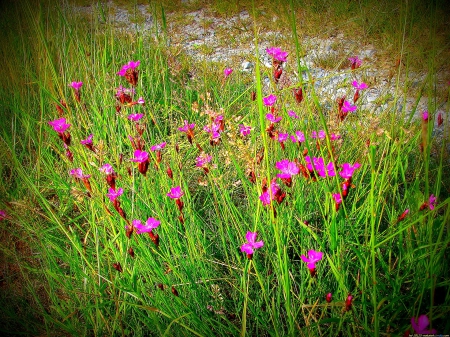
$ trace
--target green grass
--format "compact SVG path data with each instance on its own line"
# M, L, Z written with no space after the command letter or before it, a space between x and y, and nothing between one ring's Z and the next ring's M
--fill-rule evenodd
M404 63L391 74L398 87L387 109L375 114L376 104L337 123L337 104L326 105L330 98L316 95L312 79L280 89L274 84L271 71L261 67L254 54L255 73L240 73L236 66L230 78L223 80L224 64L197 62L166 43L167 16L174 6L149 6L161 30L157 39L141 34L119 34L109 20L107 9L99 17L81 18L51 3L26 2L2 7L2 60L0 148L0 206L9 216L0 222L2 335L214 336L294 336L401 335L411 327L411 318L426 314L439 334L450 331L449 255L450 233L448 131L437 140L433 130L437 107L448 92L435 90L436 73L444 67L448 35L443 29L443 7L438 1L429 6L414 1L391 12L391 2L293 1L258 5L216 2L206 4L216 15L229 16L245 8L254 20L250 32L272 28L286 32L280 46L291 51L285 73L304 72L297 56L304 55L303 35L337 31L349 36L357 30L360 43L377 41L391 60L401 57ZM354 174L348 196L337 211L331 194L341 192L342 177L310 179L295 175L291 188L278 181L287 198L272 208L261 205L262 183L276 177L275 163L286 158L306 164L302 154L306 147L310 155L340 164L360 162L361 166ZM126 236L126 223L106 196L108 185L99 168L109 162L118 174L116 185L125 190L119 200L128 220L154 218L162 222L155 231L160 237L158 248L146 234ZM429 124L408 118L410 111L395 112L393 103L410 93L401 78L412 69L429 73L415 98L428 97ZM287 140L285 149L267 136L266 108L260 99L250 100L252 90L260 98L271 93L278 95L276 107L283 120L274 127L280 132L304 131L307 140L301 147ZM141 60L135 98L144 97L146 106L124 107L117 113L116 87L129 84L115 73L130 60ZM150 164L146 177L139 173L128 136L137 134L127 115L143 112L145 150L150 152ZM55 106L61 99L68 104L63 114L70 124L72 163L67 159L63 143L47 123L59 117ZM209 125L211 110L224 116L225 128L218 145L212 146L203 126ZM250 260L240 249L247 231L256 231L264 244ZM325 253L318 265L314 278L300 257L312 249ZM177 205L166 195L173 186L182 186L184 223L179 222ZM197 144L213 157L208 174L194 165L199 151ZM78 167L90 175L91 193L68 173ZM193 146L177 128L186 120L196 124ZM166 141L159 170L154 167L156 156L149 147ZM336 71L350 72L338 59L321 61ZM69 82L82 81L81 102L77 102ZM438 197L435 209L418 210L431 194ZM292 96L292 88L304 87L305 99L299 105ZM181 12L201 8L206 2L189 2L178 7ZM320 129L328 133L318 146L308 135ZM95 154L79 143L93 133ZM239 136L239 123L252 126L251 135L245 138ZM351 72L356 79L364 78L368 67L364 66ZM272 81L272 91L266 91L261 81L266 74ZM317 26L325 12L330 24L319 31ZM352 310L344 311L347 294L354 296ZM425 12L435 17L424 29L418 29L425 21ZM300 118L291 120L286 111L293 108ZM333 132L343 136L338 142L329 139ZM251 170L257 176L255 185L247 177ZM411 212L401 221L396 221L406 208ZM324 300L328 292L334 294L331 304ZM173 181L167 176L166 167L173 169ZM266 18L276 14L280 18L274 23ZM447 119L438 130L449 130ZM354 93L348 82L348 98ZM120 262L122 273L114 268ZM126 252L132 247L134 258ZM258 33L254 45L257 54Z

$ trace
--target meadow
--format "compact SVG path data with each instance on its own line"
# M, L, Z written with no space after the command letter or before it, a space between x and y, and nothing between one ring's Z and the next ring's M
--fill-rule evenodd
M114 2L134 14L135 31L119 30L112 20L116 6L111 3L25 1L2 4L0 132L0 289L2 336L400 336L416 333L450 333L450 132L450 81L448 12L443 1L392 3L388 1L293 1L286 2L144 1L152 18L152 30L144 33L137 28L145 20L135 11L140 2ZM246 10L251 22L242 28L249 36L253 68L244 72L238 54L227 61L199 60L176 46L170 20L186 20L186 12L206 8L217 17L227 18ZM324 93L306 62L305 36L318 36L336 31L353 40L352 50L343 49L332 57L316 57L315 66L343 76L334 93ZM369 100L367 92L378 83L372 74L378 64L387 64L394 93L382 102ZM372 43L380 51L377 62L359 56L358 44ZM268 48L261 48L260 35L276 29ZM223 43L238 44L233 32L223 30ZM81 15L73 6L93 5L93 14ZM214 52L204 45L197 52L205 55ZM412 96L414 105L399 104ZM420 82L409 74L422 74Z

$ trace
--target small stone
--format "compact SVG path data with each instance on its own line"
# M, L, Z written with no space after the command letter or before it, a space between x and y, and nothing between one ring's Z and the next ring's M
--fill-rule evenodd
M254 65L251 62L247 61L243 61L241 67L242 65L242 70L246 72L248 72L252 70Z

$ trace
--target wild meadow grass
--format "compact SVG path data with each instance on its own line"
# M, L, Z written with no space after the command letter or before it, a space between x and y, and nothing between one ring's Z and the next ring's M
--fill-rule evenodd
M256 19L254 23L255 70L245 74L232 64L209 64L178 55L182 67L175 69L165 29L167 23L164 7L152 4L153 15L158 18L154 36L118 33L106 18L105 23L77 19L59 6L30 2L4 9L2 52L3 60L1 94L1 214L2 263L9 267L2 271L2 333L11 335L132 336L400 336L406 331L449 333L449 232L448 117L436 113L439 98L435 89L437 66L433 57L441 46L429 50L428 74L417 97L428 96L428 111L397 111L395 104L408 92L400 78L404 63L399 63L395 101L380 113L360 107L365 98L364 76L370 69L354 55L347 55L342 72L348 73L347 94L328 107L314 89L314 78L299 61L303 52L293 3L279 4L292 35L287 56L282 45L265 50L273 60L272 69L260 64ZM405 46L412 29L406 19L400 31ZM279 77L290 76L292 83L283 86ZM399 50L402 60L409 66L408 55ZM432 46L435 26L428 26ZM263 78L270 78L270 86L263 85ZM402 16L412 13L403 7Z

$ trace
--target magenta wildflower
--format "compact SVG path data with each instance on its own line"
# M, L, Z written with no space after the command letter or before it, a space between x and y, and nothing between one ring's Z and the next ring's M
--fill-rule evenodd
M152 146L150 150L153 151L160 151L166 146L166 142L165 142Z
M124 76L126 79L133 87L136 86L138 78L138 73L136 70L140 63L140 61L130 61L129 63L123 66L122 66L121 70L117 73L120 76Z
M296 130L295 135L291 135L291 139L293 143L298 142L300 143L305 141L305 137L303 132L299 131L297 131Z
M178 128L178 130L182 132L186 132L186 134L189 130L193 130L195 126L195 123L189 124L187 120L184 120L184 124L183 126Z
M139 172L145 176L148 169L149 163L149 154L146 152L138 149L134 151L134 158L131 158L130 160L138 163L138 168Z
M80 82L73 81L69 86L76 90L77 91L82 87L83 83L83 82L80 81Z
M270 55L276 60L283 62L285 62L288 54L288 52L284 51L277 47L266 48L266 52Z
M212 156L204 153L203 154L196 158L196 166L199 167L203 167L207 164L212 160Z
M345 311L350 311L352 308L352 304L353 296L350 294L349 293L346 299L345 306Z
M358 57L359 56L354 56L347 59L351 62L351 69L353 70L359 68L361 66L362 62Z
M4 210L0 210L0 221L5 219L7 218L7 214Z
M114 172L113 168L112 167L110 164L105 164L99 169L100 171L101 172L107 174L113 174Z
M139 150L135 150L134 153L134 158L130 159L130 160L134 162L141 163L148 161L149 157L148 153L144 151Z
M71 175L78 179L89 178L91 177L91 175L87 175L83 174L82 169L80 168L75 168L77 169L73 169L70 171L70 175Z
M422 113L422 117L423 121L428 121L429 115L428 111L426 110L425 109Z
M127 64L123 65L121 69L117 74L117 75L121 76L125 76L128 69L134 70L135 69L140 65L140 61L131 61Z
M352 112L356 110L357 108L357 106L355 105L351 105L351 103L346 100L345 100L342 107L342 112L345 114L349 113L347 112Z
M281 131L278 135L278 140L279 142L283 142L286 141L289 136L289 134L287 133L281 133Z
M211 134L211 138L214 140L218 140L216 139L220 138L221 128L221 124L217 122L214 121L209 125L204 126L203 130Z
M275 101L276 102L277 98L278 97L272 94L268 96L263 98L263 102L265 106L270 106L274 105Z
M182 215L182 211L184 204L180 199L184 194L184 192L182 191L180 186L177 186L173 188L172 187L169 193L167 193L167 197L168 195L171 199L175 199L175 201L180 212L181 213L179 218L182 223L184 223L184 220Z
M417 321L415 317L411 317L411 324L416 334L436 334L436 329L428 330L426 329L429 325L429 320L427 316L426 315L422 315L417 318Z
M331 303L332 299L332 293L331 292L327 294L326 297L326 301L327 303Z
M93 140L93 134L90 134L87 139L83 140L82 140L79 142L83 145L87 145L91 144L92 146Z
M321 130L317 133L316 131L312 131L311 138L315 139L317 138L321 139L325 139L326 138L326 134L324 130Z
M355 170L362 166L360 164L356 162L353 166L348 163L344 163L342 166L342 171L338 173L342 178L347 179L351 178Z
M241 135L244 137L250 134L251 130L251 127L250 126L246 126L241 124L240 126L240 130L239 130Z
M290 110L287 112L289 117L297 119L300 117L292 110Z
M118 197L123 194L123 188L118 188L120 189L115 190L111 188L110 188L106 196L113 202L115 202Z
M135 122L139 121L144 115L141 113L136 113L128 115L128 119Z
M194 129L195 125L195 123L193 123L189 124L187 120L184 120L184 124L183 126L178 128L179 131L184 132L185 132L189 142L192 144L192 140L194 136L194 132L192 130Z
M76 180L82 180L82 181L86 188L89 192L92 192L91 186L89 180L89 179L91 176L92 175L84 174L83 173L81 168L75 168L77 169L73 169L70 171L70 175L74 176Z
M156 228L160 225L160 221L155 219L156 218L149 217L151 218L148 218L145 224L141 224L143 223L139 220L134 220L132 221L133 225L136 229L136 233L138 234L151 232L152 230Z
M363 82L359 83L356 80L352 82L352 85L355 89L359 90L363 90L368 88L368 85L367 84Z
M60 118L49 122L47 123L52 126L55 131L59 133L63 133L72 125L67 123L65 118Z
M253 232L247 231L246 236L247 243L244 243L241 247L241 251L245 253L246 253L248 258L251 259L254 252L254 250L258 249L264 246L264 242L262 240L257 242L256 241L257 236L257 232Z
M332 194L332 196L335 202L335 210L338 211L341 203L342 203L342 198L340 193L334 193L336 194Z
M270 195L268 191L264 192L259 196L259 198L260 200L264 206L270 205L271 201Z
M170 192L166 194L172 199L177 199L181 198L184 194L184 192L182 191L180 186L176 186L176 187L171 188Z
M305 160L307 164L307 167L310 172L312 172L316 171L318 175L322 177L331 176L335 176L335 171L334 162L329 162L326 166L324 160L322 157L315 158L317 157L313 157L312 162L310 156L305 156Z
M404 219L410 211L411 210L407 209L398 217L397 222L401 222L400 221L404 220Z
M281 173L277 174L277 177L282 179L286 179L290 178L294 175L297 175L300 171L298 166L295 162L291 162L287 159L285 159L275 163L277 164L275 166L279 171L280 169Z
M105 164L99 169L102 173L106 174L106 180L108 185L114 190L115 190L115 180L117 177L117 175L110 164Z
M437 198L432 194L431 194L428 201L428 206L430 210L434 210L436 203Z
M301 255L301 259L306 263L309 270L310 270L311 276L315 276L315 273L316 263L322 259L323 253L318 251L313 250L309 250L308 253L308 257Z
M265 115L267 116L266 117L270 122L275 123L276 123L282 120L282 117L275 117L273 114L269 113Z
M233 69L231 68L227 68L224 70L224 75L226 79L233 71Z
M143 97L139 97L138 101L136 101L136 103L141 105L145 105L145 99L144 101Z
M337 140L341 138L341 135L339 135L332 133L330 137L330 138L332 141Z

